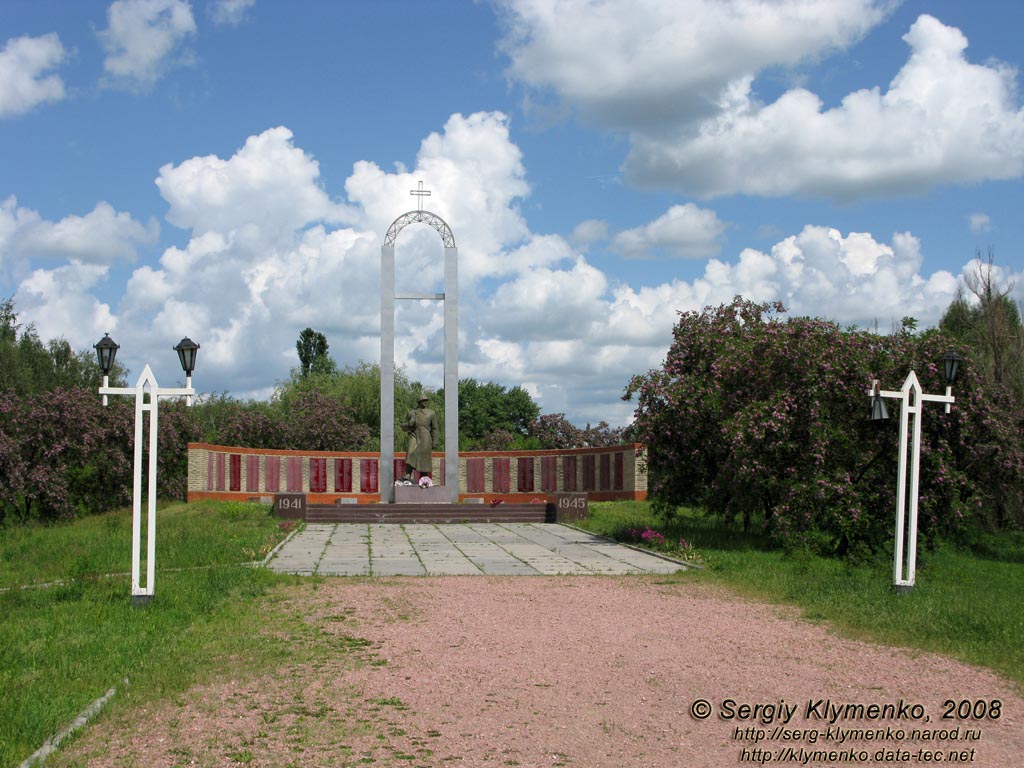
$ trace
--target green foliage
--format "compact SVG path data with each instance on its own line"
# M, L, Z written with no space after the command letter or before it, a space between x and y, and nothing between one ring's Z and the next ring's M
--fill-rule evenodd
M358 440L347 440L346 444L355 445L352 449L379 450L380 414L380 365L364 363L325 373L314 373L304 377L298 372L294 372L290 380L278 386L272 402L274 413L285 419L294 411L297 401L317 393L333 399L344 406L346 415L353 423ZM405 439L401 426L409 410L415 408L417 398L425 391L420 383L411 381L400 367L395 372L395 450L405 449ZM431 406L443 422L443 404L431 402ZM287 447L308 448L306 444Z
M329 346L325 335L307 327L302 331L296 344L297 351L300 362L299 375L304 378L312 374L327 375L333 373L336 369L335 362L329 357Z
M481 383L473 378L459 380L459 425L461 450L488 449L515 449L524 444L529 436L531 424L540 416L540 409L526 390L521 387L507 388L494 382Z
M759 518L772 539L784 545L855 558L880 550L890 541L897 465L897 431L892 422L881 427L867 420L869 384L875 378L896 390L911 369L916 371L925 392L944 391L945 383L937 363L951 343L936 332L915 336L906 327L890 337L840 328L829 322L807 318L780 319L781 304L758 304L738 298L731 304L681 315L663 368L632 379L626 396L639 395L635 429L640 440L648 445L652 496L667 507L696 502L728 521L741 516L746 527ZM1001 392L985 387L969 359L956 386L957 405L949 415L940 407L924 408L919 529L926 546L975 528L1020 521L1024 478L1024 436L1020 414Z
M18 321L13 298L0 302L0 391L12 391L22 396L63 388L83 388L96 390L102 383L102 375L93 350L74 352L66 340L56 339L44 343L38 336L33 326L23 327ZM115 386L123 383L125 369L116 363L109 380Z
M1011 285L999 285L993 253L990 249L986 262L977 254L973 270L966 274L965 283L970 300L961 291L945 312L938 326L943 333L972 349L974 363L985 383L992 386L1005 386L1024 408L1024 330L1019 309L1010 297Z

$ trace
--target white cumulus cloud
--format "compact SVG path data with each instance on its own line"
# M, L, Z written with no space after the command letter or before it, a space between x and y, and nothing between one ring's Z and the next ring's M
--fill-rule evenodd
M671 257L705 259L718 253L725 226L713 211L701 208L691 203L683 205L674 205L666 213L646 225L621 232L612 239L612 248L626 256L632 258L666 255Z
M60 101L65 97L65 87L60 75L49 73L63 62L66 54L57 34L51 33L38 37L24 36L8 40L0 52L0 118L14 116L26 113L42 103Z
M211 231L228 233L246 226L257 228L268 234L289 233L311 222L321 220L336 222L344 220L350 215L345 207L332 201L319 183L319 165L313 158L294 145L291 130L278 126L248 138L242 148L227 160L214 155L191 158L176 165L168 164L162 167L155 183L170 207L166 218L176 225L200 233Z
M97 33L107 54L104 63L104 71L111 77L107 84L122 84L144 88L150 86L169 69L190 59L190 54L182 49L184 40L197 31L190 4L184 0L114 0L107 10L108 28Z
M617 128L638 129L678 124L715 113L724 92L737 80L766 67L793 65L811 56L850 45L885 17L886 3L869 0L802 0L798 2L764 2L756 0L502 0L507 33L500 46L510 59L509 76L537 89L552 89L561 99L587 116Z
M159 226L154 219L145 225L133 219L129 213L117 211L106 202L99 202L92 211L83 216L69 215L56 222L46 220L34 210L18 205L16 198L12 196L0 203L0 267L5 272L18 274L26 270L31 260L42 259L49 261L68 259L83 264L107 265L119 261L133 262L140 247L155 242L159 233Z
M919 193L938 185L1020 178L1024 171L1024 112L1018 99L1015 69L998 61L975 63L966 58L967 38L959 29L922 14L904 36L911 55L885 88L875 82L842 98L838 106L827 107L820 96L802 87L789 90L771 103L761 103L756 92L758 77L777 67L795 67L851 46L887 16L892 4L868 1L646 0L505 0L503 6L507 32L500 46L509 58L508 76L531 89L530 100L548 91L597 125L627 131L631 148L623 167L627 180L642 186L667 188L702 198L739 194L770 196L817 195L841 200Z
M68 264L52 269L37 269L21 282L14 296L14 302L19 315L29 319L42 339L67 338L76 349L90 346L100 339L104 333L116 331L118 322L109 305L96 298L92 292L107 275L109 267L72 260Z
M923 14L903 38L911 47L911 56L884 92L878 87L850 93L836 108L824 109L820 97L804 89L792 89L771 104L761 105L753 96L749 77L723 105L718 115L703 122L695 134L689 128L669 135L633 135L633 148L626 162L627 176L641 184L663 185L703 197L737 194L776 195L809 194L844 199L925 191L933 185L1016 178L1024 172L1024 112L1017 102L1014 70L999 64L974 65L965 58L967 40L960 31Z

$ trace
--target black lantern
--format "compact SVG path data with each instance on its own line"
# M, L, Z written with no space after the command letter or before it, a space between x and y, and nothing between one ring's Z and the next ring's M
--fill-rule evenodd
M959 367L963 360L954 350L950 350L943 356L942 360L944 368L944 373L948 384L952 385L955 381L959 372Z
M872 400L870 420L875 421L881 421L888 420L889 416L887 410L884 400L880 394L875 394Z
M874 395L872 401L870 419L872 421L884 421L889 419L889 417L884 400L880 393L880 387L876 381L874 389Z
M187 337L184 337L174 348L178 355L183 370L187 376L191 376L195 367L197 352L200 346Z
M119 345L111 339L108 333L94 347L97 353L98 360L101 371L104 376L108 376L113 367L116 355Z

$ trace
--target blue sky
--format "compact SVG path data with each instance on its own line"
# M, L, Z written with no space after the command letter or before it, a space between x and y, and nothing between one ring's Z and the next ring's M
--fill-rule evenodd
M379 359L379 251L389 222L417 204L409 194L420 179L432 193L425 206L449 222L460 249L460 375L527 387L546 412L564 412L575 422L627 423L631 407L618 399L629 378L662 362L677 312L727 302L735 295L785 302L791 311L887 331L906 314L936 324L978 249L994 248L1000 274L1024 300L1024 260L1020 255L1024 125L1018 70L1024 2L607 0L495 0L491 2L272 2L268 0L4 0L0 25L0 290L44 338L63 337L82 350L110 331L134 379L148 362L163 384L181 377L170 347L186 334L202 345L194 384L202 391L266 398L297 362L294 340L307 325L325 333L341 365ZM435 388L442 382L439 307L426 303L401 308L397 357L411 376ZM441 249L432 229L407 228L398 241L399 289L441 290Z

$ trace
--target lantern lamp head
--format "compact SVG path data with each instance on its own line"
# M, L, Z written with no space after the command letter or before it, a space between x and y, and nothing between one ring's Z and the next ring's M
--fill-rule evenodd
M185 336L174 348L178 355L181 366L187 377L190 376L194 370L196 362L197 352L201 346Z
M960 365L964 360L952 349L945 354L942 359L945 377L948 384L953 384L958 376Z
M116 355L119 345L110 338L107 332L103 338L94 347L96 351L99 365L104 376L108 376L113 367Z
M882 397L880 394L875 394L872 400L870 419L872 421L884 421L889 419L889 417L886 406Z
M870 418L871 421L876 422L887 421L889 417L885 403L880 391L880 387L877 380L873 384L874 393L872 399Z

